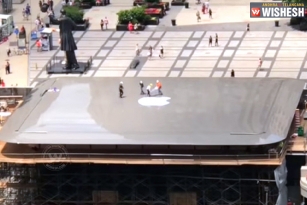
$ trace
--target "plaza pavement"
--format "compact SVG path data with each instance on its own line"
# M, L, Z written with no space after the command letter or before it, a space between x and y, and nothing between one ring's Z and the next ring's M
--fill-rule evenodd
M88 59L91 55L93 58L93 64L91 69L85 74L71 74L66 75L58 74L47 75L43 68L50 59L55 56L57 61L62 61L64 58L64 53L57 50L37 53L34 48L31 55L32 60L38 63L39 69L35 70L31 67L31 78L35 84L42 80L50 78L67 77L80 77L84 78L99 77L230 77L230 72L233 68L236 73L236 77L283 78L290 78L307 79L307 59L306 55L307 37L307 33L292 31L255 31L251 32L239 31L207 31L187 31L183 32L165 31L145 31L138 34L130 34L129 32L101 31L75 32L78 49L76 53L79 60ZM165 49L165 59L160 59L156 56L151 60L147 59L148 46L152 46L158 49L162 45ZM219 36L219 47L208 47L208 38L215 35L216 32ZM131 61L136 58L141 62L136 70L132 70L128 68ZM135 46L137 43L142 49L141 56L135 58ZM259 56L263 58L263 63L261 71L257 69ZM54 37L54 43L57 43L57 37Z

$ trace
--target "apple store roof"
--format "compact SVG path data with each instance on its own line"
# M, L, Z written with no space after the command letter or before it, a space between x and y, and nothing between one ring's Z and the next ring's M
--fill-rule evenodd
M219 146L230 145L261 145L274 143L284 140L287 136L293 118L294 112L299 102L305 82L292 79L268 79L206 78L161 78L163 96L153 96L149 98L140 94L139 80L143 80L145 87L150 83L155 84L157 79L149 78L89 78L59 78L46 81L33 90L32 94L13 114L7 121L0 132L0 140L5 142L27 144L47 144L138 145L215 145ZM119 83L122 79L124 83L124 98L119 98Z

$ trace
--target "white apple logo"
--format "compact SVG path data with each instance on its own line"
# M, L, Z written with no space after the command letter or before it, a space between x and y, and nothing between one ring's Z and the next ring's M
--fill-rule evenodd
M171 102L167 101L171 99L170 97L164 97L160 96L162 97L144 97L138 100L138 103L143 106L160 106L158 107L167 105Z

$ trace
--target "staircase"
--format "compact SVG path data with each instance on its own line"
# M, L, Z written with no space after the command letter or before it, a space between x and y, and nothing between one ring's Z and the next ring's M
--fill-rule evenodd
M300 111L299 109L296 109L295 114L295 132L297 132L299 127L301 126L301 122Z

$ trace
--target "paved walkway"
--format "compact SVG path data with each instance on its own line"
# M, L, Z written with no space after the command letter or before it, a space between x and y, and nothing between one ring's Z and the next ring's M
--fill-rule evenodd
M233 68L236 72L236 77L274 77L307 79L307 61L306 48L307 34L302 32L285 31L256 31L248 33L241 31L206 32L202 31L177 32L167 31L148 31L142 32L138 35L127 32L99 31L87 31L85 32L76 32L75 37L77 41L78 50L76 53L79 60L84 60L92 56L94 60L91 70L82 75L47 75L43 68L51 57L55 56L58 61L64 60L64 53L60 51L56 51L36 53L35 49L32 52L31 61L38 63L40 69L31 72L31 77L35 83L48 78L67 77L230 77L230 72ZM165 49L165 58L161 60L157 55L151 60L147 59L148 46L152 46L158 49L162 44ZM141 56L137 57L141 62L139 66L136 70L128 70L129 65L135 57L135 46L137 43L142 49ZM215 35L217 32L219 36L219 47L208 47L208 37ZM263 63L261 71L257 69L259 56L263 58ZM54 40L56 43L57 39L55 36Z

